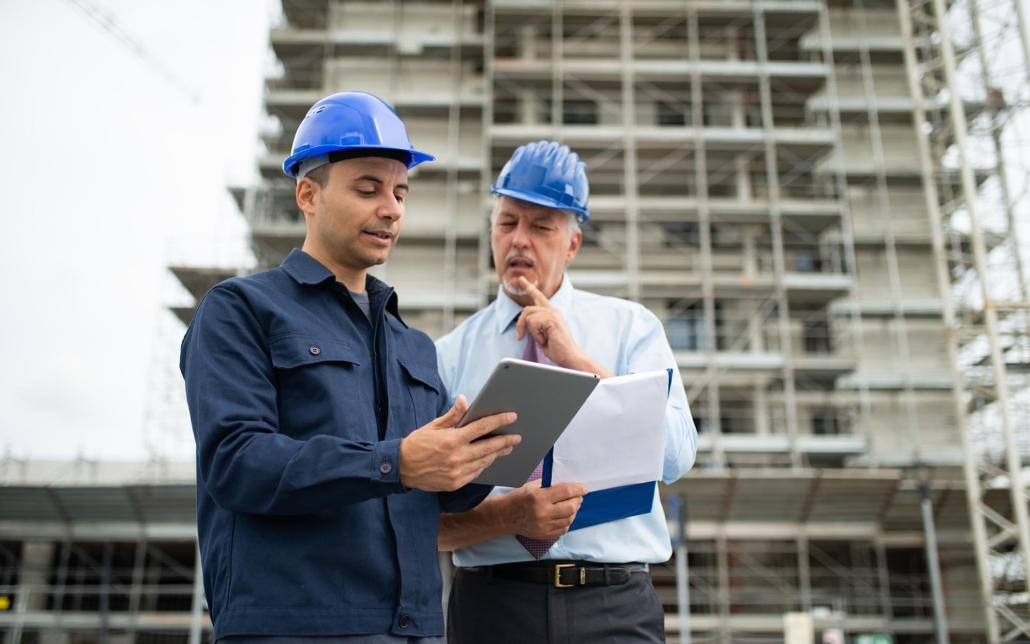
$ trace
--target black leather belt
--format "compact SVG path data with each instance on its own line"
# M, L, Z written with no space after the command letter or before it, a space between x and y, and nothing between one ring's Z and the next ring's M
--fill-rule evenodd
M649 569L645 563L620 563L616 564L575 561L562 561L549 560L536 562L524 562L463 568L458 571L466 571L509 580L548 584L558 588L567 588L597 585L620 585L628 582L632 572L645 572Z

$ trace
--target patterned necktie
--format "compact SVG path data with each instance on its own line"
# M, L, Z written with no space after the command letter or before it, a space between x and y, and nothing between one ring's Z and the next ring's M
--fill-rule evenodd
M556 538L541 540L515 534L517 541L538 561L558 539ZM526 361L546 364L547 360L543 352L537 344L531 334L527 333L527 343L522 359ZM542 479L543 462L540 462L526 481L526 483Z

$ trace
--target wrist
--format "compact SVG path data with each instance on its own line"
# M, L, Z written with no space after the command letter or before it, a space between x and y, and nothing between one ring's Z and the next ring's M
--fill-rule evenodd
M512 521L512 513L508 505L507 495L492 497L485 498L478 508L487 514L487 523L493 526L492 532L497 536L501 536L507 534L512 534L516 531Z
M567 368L583 372L596 374L602 378L610 377L613 375L595 361L583 350L580 350L573 358L568 361L568 365L563 365Z

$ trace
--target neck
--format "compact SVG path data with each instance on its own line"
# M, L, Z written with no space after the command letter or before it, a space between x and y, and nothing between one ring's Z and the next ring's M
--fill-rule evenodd
M301 249L331 271L335 276L337 281L343 283L349 291L357 293L365 292L367 269L360 269L344 265L334 260L327 254L306 239Z
M504 291L507 296L520 306L524 308L533 304L531 299L527 294L519 295L515 294L509 291L507 287L504 287Z

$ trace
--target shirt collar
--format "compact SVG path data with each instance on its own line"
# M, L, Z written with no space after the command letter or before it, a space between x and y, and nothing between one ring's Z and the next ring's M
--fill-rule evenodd
M299 284L306 285L312 285L333 284L337 283L335 275L325 266L305 252L295 248L290 253L281 265L282 269ZM366 291L369 296L370 302L375 302L382 297L387 297L385 310L407 327L399 313L399 302L395 291L385 283L371 275L366 274ZM346 290L346 286L340 283L340 287Z
M497 333L501 334L514 324L523 307L510 298L504 290L503 284L498 286L498 295L495 302ZM551 305L562 313L563 317L568 318L571 307L574 288L566 272L563 276L561 285L550 300Z

